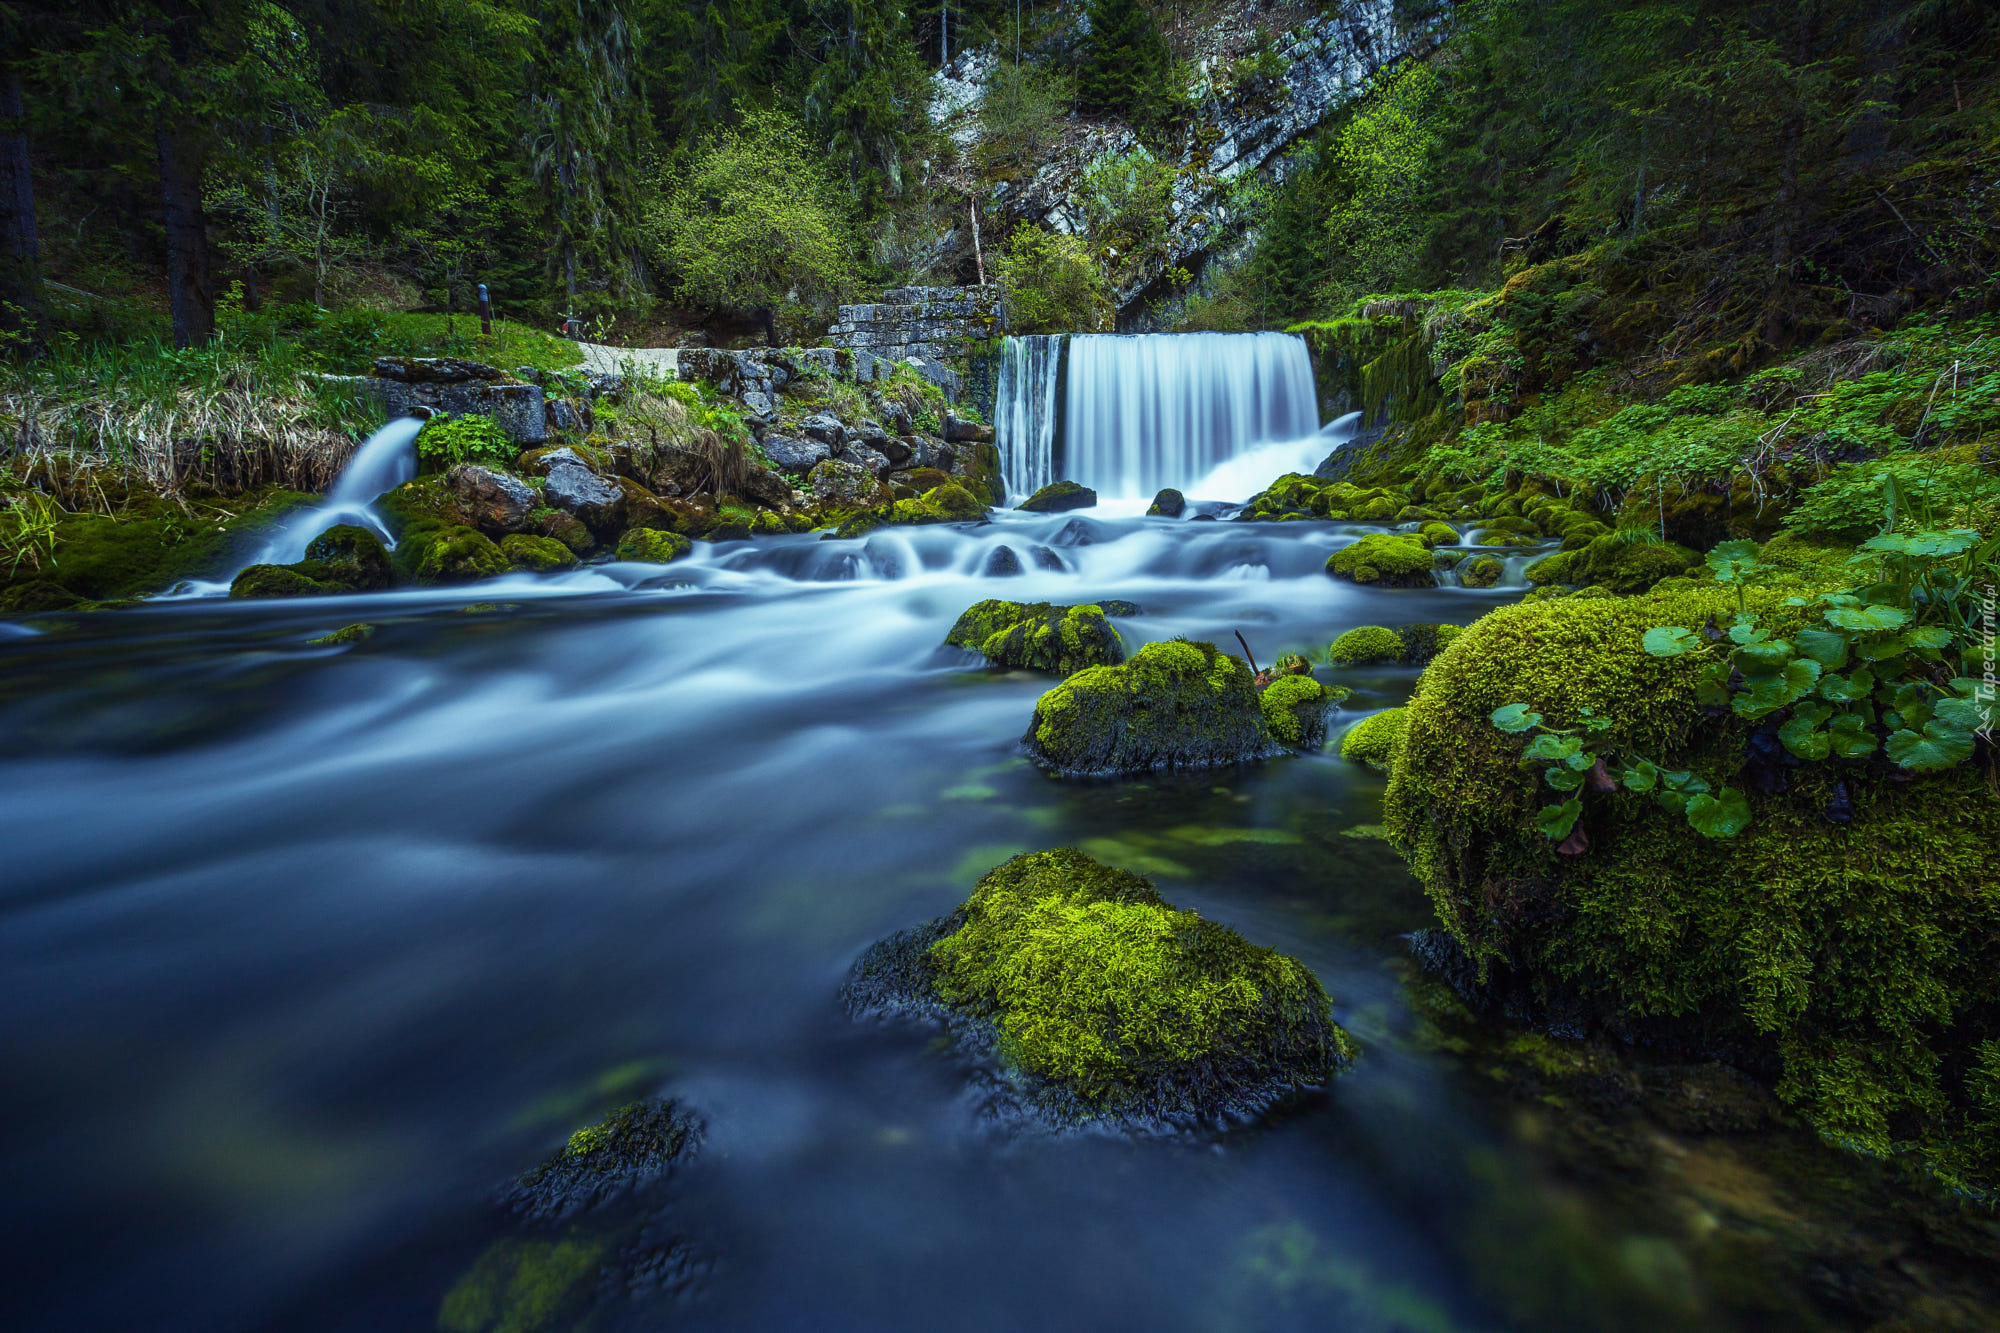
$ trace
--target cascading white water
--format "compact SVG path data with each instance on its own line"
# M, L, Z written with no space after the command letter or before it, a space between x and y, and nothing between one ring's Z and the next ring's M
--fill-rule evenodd
M390 545L394 543L384 523L372 508L372 500L415 477L417 461L414 442L425 422L408 416L392 421L379 429L354 451L321 504L293 516L280 525L250 564L287 564L301 560L312 539L334 524L351 523L368 528Z
M1011 496L1024 497L1053 482L1053 453L1056 419L1056 397L1063 342L1063 335L1028 335L1008 338L1003 343L995 397L995 420L997 443L1001 453L1003 480Z
M1164 487L1186 488L1236 454L1263 445L1312 437L1319 427L1310 355L1302 338L1284 333L1200 334L1082 335L1071 337L1064 408L1065 476L1110 498L1144 498Z

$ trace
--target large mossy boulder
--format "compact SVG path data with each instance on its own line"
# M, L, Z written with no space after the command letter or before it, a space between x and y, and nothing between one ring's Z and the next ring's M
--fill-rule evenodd
M666 564L691 555L693 544L688 538L675 533L639 528L626 531L620 539L615 550L615 559L622 561L641 563Z
M512 568L537 573L551 573L575 567L577 558L567 546L553 538L518 533L503 537L498 545Z
M1578 549L1560 551L1528 565L1524 575L1536 587L1555 585L1600 586L1620 595L1645 592L1662 579L1682 575L1702 565L1702 555L1678 544L1632 540L1628 534L1605 534Z
M1330 555L1325 570L1332 576L1366 585L1403 588L1425 588L1437 586L1433 570L1434 558L1429 548L1417 537L1398 534L1378 534L1363 537Z
M290 565L249 565L232 579L230 597L239 599L330 595L387 589L392 580L390 555L376 534L357 525L342 524L328 528L308 544L303 559Z
M1099 500L1095 490L1066 479L1041 488L1018 506L1017 510L1038 513L1054 513L1095 506Z
M1030 756L1045 767L1069 775L1109 775L1173 769L1200 769L1260 759L1281 752L1263 715L1252 672L1241 659L1221 652L1213 644L1178 640L1144 646L1124 665L1091 667L1041 696L1023 742Z
M1704 707L1697 694L1706 655L1651 656L1641 644L1647 629L1731 621L1737 604L1728 589L1688 584L1638 597L1570 597L1499 609L1470 626L1427 670L1410 704L1385 801L1388 832L1426 888L1464 984L1550 1022L1646 1042L1661 1050L1725 1054L1747 1072L1762 1074L1830 1140L1881 1155L1914 1154L1946 1181L1983 1193L2000 1185L2000 802L1976 762L1916 776L1874 760L1797 762L1776 738L1784 713L1751 723L1730 710ZM1537 822L1557 799L1523 755L1523 738L1496 729L1493 711L1518 702L1563 729L1596 717L1610 726L1588 740L1593 751L1639 758L1743 793L1750 822L1733 836L1705 837L1653 795L1605 783L1582 792L1582 817L1559 845ZM1786 606L1783 590L1750 590L1751 609L1775 635L1794 635L1819 609Z
M440 529L426 539L414 569L414 580L428 584L453 584L477 581L507 573L511 567L508 557L493 541L475 528L458 526Z
M861 957L845 994L857 1014L905 1013L941 1021L1001 1068L1029 1108L1061 1126L1108 1121L1138 1128L1168 1128L1249 1120L1299 1092L1319 1087L1352 1059L1353 1045L1333 1020L1325 990L1305 966L1162 899L1149 881L1067 848L1019 855L987 873L958 912L883 940Z
M1055 672L1067 676L1092 666L1114 666L1126 660L1123 644L1106 614L1137 611L1121 603L1068 606L987 599L965 610L948 633L945 644L981 652L994 667Z
M985 517L986 507L970 492L957 483L946 483L932 488L918 497L897 500L890 507L883 521L891 524L914 525L975 521Z

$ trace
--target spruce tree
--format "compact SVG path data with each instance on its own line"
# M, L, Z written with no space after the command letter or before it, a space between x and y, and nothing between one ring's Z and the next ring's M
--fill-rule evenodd
M1088 9L1090 27L1079 82L1080 99L1087 108L1122 116L1144 135L1150 137L1162 129L1172 110L1173 59L1151 10L1138 0L1091 0Z

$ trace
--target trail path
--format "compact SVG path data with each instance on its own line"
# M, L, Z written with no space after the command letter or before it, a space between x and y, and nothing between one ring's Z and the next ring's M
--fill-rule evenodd
M675 373L678 367L678 348L629 348L577 342L585 357L584 369L599 373L617 373L627 362L661 373Z

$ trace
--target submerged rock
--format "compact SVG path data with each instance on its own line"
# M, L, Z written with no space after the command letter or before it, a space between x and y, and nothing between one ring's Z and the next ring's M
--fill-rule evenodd
M1003 545L994 549L990 554L982 570L982 577L1002 577L1021 576L1024 571L1018 554L1010 547Z
M1150 516L1181 517L1186 508L1185 496L1178 489L1166 488L1159 491L1146 512Z
M1059 512L1096 506L1098 499L1097 493L1093 489L1065 480L1042 487L1016 508L1021 511L1045 513Z
M365 641L375 633L376 628L372 623L358 622L349 624L326 634L307 640L307 646L326 647L346 646Z
M502 1199L502 1209L525 1221L546 1222L562 1220L660 1180L697 1151L704 1135L702 1121L669 1099L627 1105L597 1125L576 1131L564 1146L513 1184Z
M1023 740L1029 756L1050 769L1073 776L1110 775L1166 769L1197 769L1249 761L1280 753L1281 747L1269 731L1248 664L1205 643L1177 640L1146 645L1124 665L1090 667L1043 695Z
M1109 1122L1144 1131L1248 1121L1302 1091L1322 1086L1353 1057L1353 1044L1336 1024L1321 983L1303 965L1163 900L1149 881L1067 848L1019 855L987 873L958 912L881 940L859 959L844 994L856 1016L905 1015L945 1023L968 1049L1000 1068L1006 1090L1042 1119L1063 1127Z
M1125 660L1123 644L1106 614L1136 614L1137 608L1127 603L1109 603L1116 613L1096 603L1073 606L988 600L965 610L946 636L945 644L981 652L993 667L1059 672L1065 676L1092 666L1117 664Z

